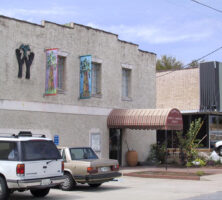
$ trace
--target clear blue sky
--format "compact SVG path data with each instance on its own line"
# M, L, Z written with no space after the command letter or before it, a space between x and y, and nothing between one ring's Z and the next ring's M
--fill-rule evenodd
M156 53L159 58L162 55L174 56L186 65L193 60L197 59L222 46L222 13L220 13L195 3L190 0L50 0L39 0L35 1L27 0L0 0L0 14L3 15L40 24L41 20L46 20L61 24L72 22L90 26L112 32L119 35L120 39L138 44L140 49ZM209 5L215 8L222 10L222 0L198 0L201 2ZM222 61L222 48L221 50L203 60L218 61Z

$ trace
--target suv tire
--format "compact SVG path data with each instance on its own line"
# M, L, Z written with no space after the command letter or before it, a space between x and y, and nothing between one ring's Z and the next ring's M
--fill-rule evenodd
M0 176L0 199L3 200L7 200L9 197L9 190L7 186L7 184L4 178Z
M76 183L71 174L70 173L66 173L64 174L65 180L65 182L60 185L60 188L65 191L69 191L73 189L76 184Z
M46 188L44 189L32 189L30 190L31 194L35 197L44 197L49 193L50 189L51 188Z

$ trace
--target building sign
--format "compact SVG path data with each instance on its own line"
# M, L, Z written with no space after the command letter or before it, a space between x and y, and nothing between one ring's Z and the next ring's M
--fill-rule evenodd
M54 143L55 145L59 145L59 135L54 135Z
M92 69L91 60L91 56L89 55L85 56L81 56L80 59L80 99L89 98L90 98L91 94L91 77Z
M92 133L91 136L91 148L96 152L100 152L101 150L101 137L100 133Z
M18 71L18 78L22 78L23 66L24 62L26 66L26 74L25 78L28 79L30 79L30 68L34 58L34 54L31 50L29 46L30 45L26 45L22 44L23 45L20 45L19 49L16 49L16 55L18 63L19 70Z
M47 49L46 52L46 84L45 89L46 87L45 95L56 95L57 91L57 69L58 53L58 49L56 48L54 49Z

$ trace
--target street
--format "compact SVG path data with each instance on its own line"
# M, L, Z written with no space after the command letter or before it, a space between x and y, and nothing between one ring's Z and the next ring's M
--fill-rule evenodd
M78 200L82 199L95 200L114 200L121 200L125 199L130 200L141 200L145 199L156 200L217 200L221 199L222 192L221 183L222 185L222 180L210 181L196 181L184 180L162 179L137 178L135 177L121 177L118 182L111 182L103 184L100 188L94 189L95 188L90 188L86 185L79 185L74 191L68 192L62 191L58 189L52 189L47 197L39 199L52 200ZM11 200L28 200L33 198L29 191L20 193L18 191L11 195Z

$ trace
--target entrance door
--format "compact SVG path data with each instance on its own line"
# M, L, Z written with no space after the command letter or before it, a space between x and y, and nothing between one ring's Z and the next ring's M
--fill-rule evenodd
M109 142L109 158L112 159L118 160L118 161L121 166L122 158L121 159L122 152L122 129L110 129Z

